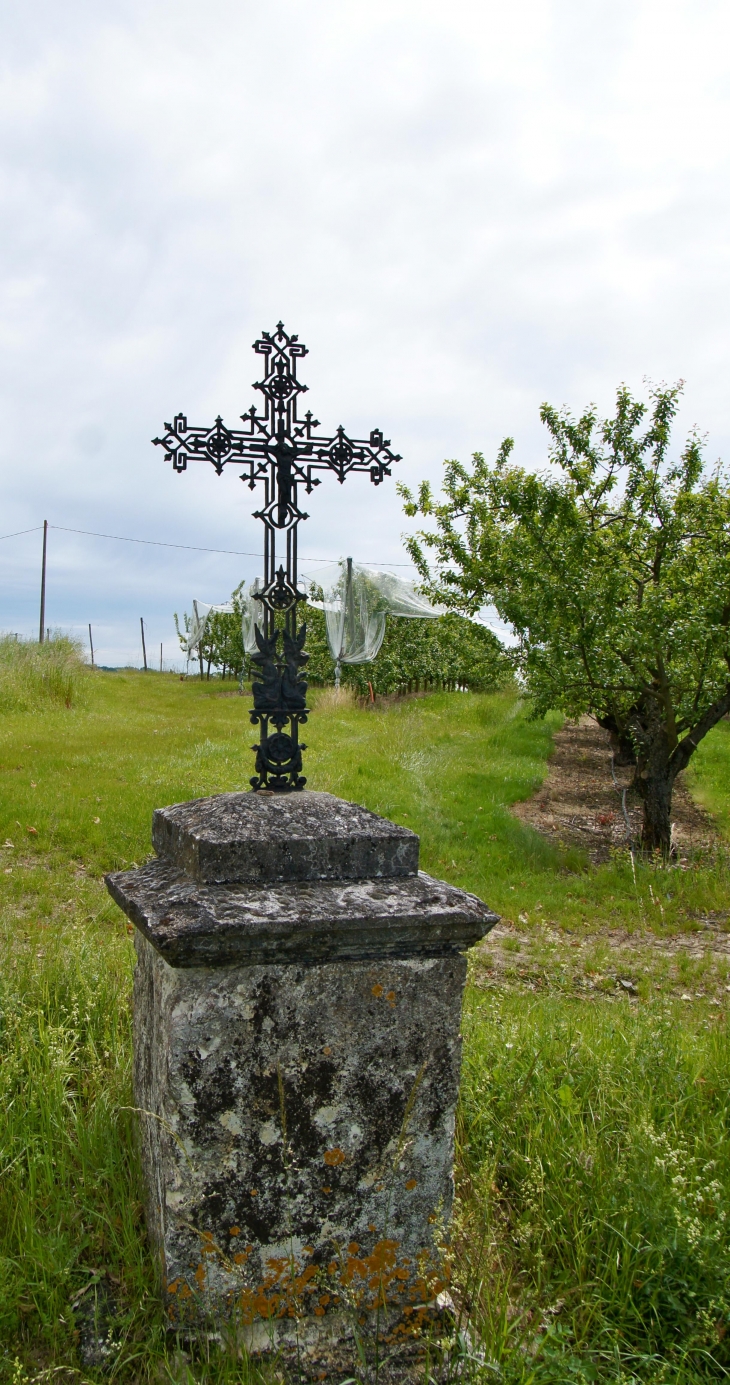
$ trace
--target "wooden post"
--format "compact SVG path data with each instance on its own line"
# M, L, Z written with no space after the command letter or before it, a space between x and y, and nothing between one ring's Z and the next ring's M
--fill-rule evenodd
M163 645L161 641L160 648L160 673L164 672L163 671Z
M94 651L92 633L92 628L90 622L88 626L89 634L91 657L91 664L94 668Z
M45 623L46 570L47 546L47 538L48 522L44 519L43 526L42 571L41 584L40 609L39 640L40 645L44 644Z
M148 671L145 640L144 625L143 618L140 618L141 632L143 655L144 671Z
M346 609L348 628L348 636L351 653L354 644L355 636L355 626L354 597L352 585L353 577L353 561L351 557L347 557L347 564L346 589Z

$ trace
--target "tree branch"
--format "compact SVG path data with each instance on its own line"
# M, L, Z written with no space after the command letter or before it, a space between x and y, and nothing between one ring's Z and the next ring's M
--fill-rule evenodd
M686 768L692 755L700 742L705 736L730 709L730 683L724 692L707 710L693 728L691 732L680 741L670 757L670 766L673 778Z

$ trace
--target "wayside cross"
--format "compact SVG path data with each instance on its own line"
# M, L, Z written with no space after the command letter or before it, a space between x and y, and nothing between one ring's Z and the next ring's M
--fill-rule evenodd
M297 360L307 354L307 348L279 322L274 333L263 333L252 348L266 360L264 378L252 386L263 394L266 408L262 415L254 406L241 417L243 429L227 429L219 415L212 427L189 426L185 415L177 414L163 436L152 441L163 447L176 472L185 472L189 460L208 460L220 476L226 464L245 464L241 477L252 490L263 481L265 505L253 514L264 523L264 580L256 598L262 603L262 623L256 627L257 652L251 656L258 675L252 682L253 694L252 723L261 727L254 774L250 781L252 789L285 792L302 789L307 781L301 772L303 744L299 743L299 726L307 721L306 681L301 674L308 657L304 650L306 626L297 627L297 604L306 598L297 585L297 534L299 522L309 516L299 508L298 493L300 486L309 494L320 482L317 471L333 471L341 484L350 472L367 472L376 486L390 473L390 464L400 461L379 429L374 429L367 440L349 438L341 425L331 437L316 433L319 423L309 411L299 420L297 399L309 388L297 379Z

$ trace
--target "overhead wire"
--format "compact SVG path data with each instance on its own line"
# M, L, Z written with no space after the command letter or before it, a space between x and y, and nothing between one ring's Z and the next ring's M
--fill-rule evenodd
M39 531L44 527L41 524L21 531L15 531L11 534L0 536L0 541L21 535Z
M113 535L96 531L88 531L73 527L48 524L49 529L118 541L185 550L235 556L261 557L261 553L241 550L223 550L215 548L183 544L125 536ZM299 559L304 565L315 563L330 563L339 560L331 558L312 558ZM1 540L41 530L43 526L39 525L28 529L0 537ZM389 562L381 565L386 566L413 567L413 563L395 563Z
M170 542L107 534L96 531L87 531L72 527L49 524L48 528L62 532L75 533L92 537L98 537L114 541L128 542L151 546L158 546L188 551L195 551L232 556L262 557L260 553L240 550L223 550L215 548L191 545L178 544ZM379 563L371 559L368 565L386 568L393 567L415 567L414 563L397 563L386 561ZM0 541L14 537L42 530L43 525L37 525L27 529L0 536ZM330 558L301 558L300 563L304 565L335 562L340 560ZM488 616L482 618L487 623L502 624L501 619Z

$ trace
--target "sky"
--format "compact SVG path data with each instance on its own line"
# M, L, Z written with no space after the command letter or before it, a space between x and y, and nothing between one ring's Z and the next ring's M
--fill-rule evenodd
M257 503L231 466L220 479L205 463L176 476L150 441L179 410L203 425L220 415L233 426L254 401L261 366L250 345L280 320L310 348L299 374L311 388L306 400L328 432L341 423L357 437L379 426L402 457L396 479L439 483L444 458L494 453L505 434L515 438L515 461L540 470L548 457L539 404L610 410L620 381L641 395L648 381L686 380L677 441L695 424L707 435L707 458L730 457L730 8L710 0L356 0L52 0L4 0L0 21L0 532L34 531L0 541L0 630L37 633L42 521L49 520L46 624L83 637L91 621L98 663L141 663L139 620L144 616L151 659L180 660L172 612L226 599L236 584L260 571L261 524L250 516ZM327 478L312 496L300 541L301 567L346 555L408 575L401 535L410 528L395 492L395 476L377 489L365 477ZM89 537L76 529L190 547L168 548Z

